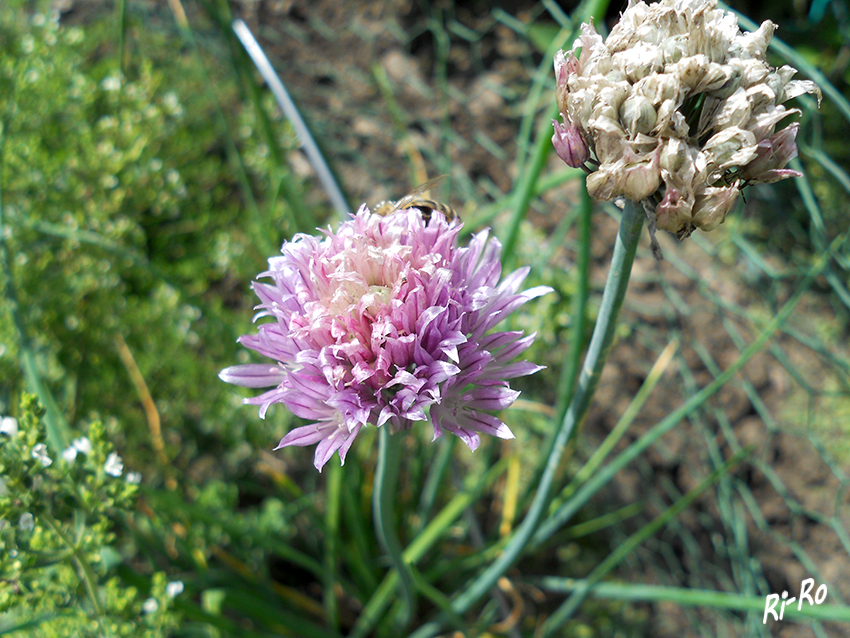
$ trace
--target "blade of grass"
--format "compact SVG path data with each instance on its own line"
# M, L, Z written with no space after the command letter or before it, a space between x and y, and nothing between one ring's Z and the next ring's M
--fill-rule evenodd
M202 4L224 38L231 52L230 61L235 74L240 81L243 92L253 106L262 134L265 139L272 165L267 175L268 183L284 195L293 226L293 232L313 232L317 224L311 209L306 203L299 189L295 185L295 181L289 168L283 159L274 125L263 103L264 90L255 79L256 66L232 28L234 18L229 4L224 0L199 0ZM267 229L274 226L277 221L269 200L266 204L266 216L258 218L260 222L260 232L267 233Z
M214 107L218 129L224 143L228 160L234 171L251 220L247 227L260 255L266 256L276 253L279 247L273 238L258 205L244 162L236 144L233 134L214 88L215 84L211 79L192 28L180 4L176 1L171 5L175 21L182 36L198 61L203 76L205 89ZM274 152L276 145L269 146ZM297 219L293 219L293 223L297 226ZM258 112L263 110L257 107Z
M620 470L640 455L643 451L695 410L702 406L706 400L727 383L767 342L790 315L806 290L810 287L815 278L827 267L833 250L843 241L843 237L838 237L832 244L828 252L818 256L816 264L810 270L793 295L765 327L759 335L723 373L684 404L657 424L621 453L614 460L585 483L568 502L564 504L541 525L534 536L533 543L542 543L554 533L564 524L603 486Z
M621 544L598 565L584 581L584 587L575 590L572 594L545 622L541 634L542 638L550 636L569 619L586 597L592 587L646 540L667 525L704 492L729 472L737 464L752 454L752 447L738 452L724 464L716 469L699 484L649 523L633 534Z
M439 488L455 447L456 437L442 437L438 442L438 447L436 455L429 467L427 476L420 494L420 502L415 516L418 522L417 534L424 528L437 497Z
M590 590L589 595L598 598L637 602L672 602L679 605L717 608L732 611L763 612L766 604L764 597L746 596L736 593L644 584L618 583L598 583ZM785 608L785 617L789 619L802 618L810 618L826 621L850 622L850 606L822 605L813 606L808 605L798 611L797 605L790 605ZM532 583L549 592L573 592L584 588L588 585L586 579L576 579L552 577L544 577Z
M379 577L373 558L374 535L371 528L371 518L360 505L360 498L361 480L357 477L352 477L350 472L342 483L342 489L346 491L341 501L347 525L346 529L350 533L353 543L342 552L342 558L360 587L361 592L373 592L378 585Z
M679 345L678 341L674 339L666 347L653 366L639 390L626 409L618 422L605 439L560 494L558 498L554 499L550 507L550 511L554 511L565 501L586 481L593 475L621 439L641 410L669 365Z
M263 623L267 629L273 631L278 635L296 635L302 638L337 638L341 634L324 625L308 620L302 615L281 607L278 601L264 599L262 593L249 589L235 589L227 588L226 592L225 607L238 616L244 615L252 619L251 624Z

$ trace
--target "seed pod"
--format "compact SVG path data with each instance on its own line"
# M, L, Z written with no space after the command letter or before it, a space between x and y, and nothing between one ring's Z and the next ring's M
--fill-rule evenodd
M633 136L639 133L648 134L655 126L657 117L655 109L650 101L641 95L635 94L626 99L619 108L619 117L626 130Z

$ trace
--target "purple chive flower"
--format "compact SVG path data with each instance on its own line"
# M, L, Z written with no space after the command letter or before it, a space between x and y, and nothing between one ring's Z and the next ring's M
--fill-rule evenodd
M387 217L374 215L364 206L335 232L328 229L321 238L300 234L282 246L282 256L269 259L269 270L261 274L272 282L252 284L260 300L258 316L273 319L259 325L257 333L240 337L239 342L276 362L228 367L218 375L226 382L247 387L272 389L244 402L258 406L262 418L273 403L284 403L293 413L313 423L291 430L276 447L317 445L314 462L319 471L337 451L342 462L358 433L365 425L391 426L394 431L408 429L415 422L431 419L435 439L447 431L460 437L472 450L478 448L480 432L505 439L514 438L509 428L489 411L508 408L520 394L509 386L508 379L536 373L542 367L527 361L510 362L530 346L535 335L489 331L526 302L552 290L544 285L517 293L530 268L521 268L501 281L500 243L485 231L474 236L467 247L456 246L461 224L450 223L436 210L426 225L417 209L401 210Z

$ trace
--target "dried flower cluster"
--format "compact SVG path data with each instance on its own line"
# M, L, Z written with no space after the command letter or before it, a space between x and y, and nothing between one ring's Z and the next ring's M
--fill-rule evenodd
M656 210L656 226L684 238L696 228L710 230L722 223L744 185L756 182L770 183L799 173L783 168L796 154L797 122L775 133L775 125L799 109L785 109L784 102L806 93L821 94L814 82L791 80L796 71L791 67L771 68L764 57L776 25L767 20L753 33L741 33L735 15L716 9L716 0L665 0L651 5L632 0L605 42L592 25L585 24L570 53L556 55L557 101L565 123L555 122L553 142L560 157L573 168L588 164L587 188L594 198L608 200L620 196L647 203Z
M460 437L473 450L480 444L479 432L513 439L507 425L486 411L505 409L520 395L509 387L508 379L534 373L541 367L526 361L509 363L530 346L535 335L523 336L521 332L486 333L529 300L552 290L544 286L517 293L529 270L522 267L499 282L501 245L485 231L474 236L467 247L457 247L458 223L450 223L436 210L426 225L417 209L402 210L386 217L371 214L365 206L336 232L327 229L324 239L301 234L283 246L281 256L270 259L270 269L261 275L273 281L252 286L261 300L259 316L273 319L259 326L258 333L241 337L239 342L278 363L239 365L221 371L222 380L247 387L272 389L245 402L260 406L261 417L273 403L283 403L295 414L313 423L290 430L277 447L318 444L314 462L319 471L337 450L342 461L358 432L367 424L400 430L431 417L435 439L445 430Z

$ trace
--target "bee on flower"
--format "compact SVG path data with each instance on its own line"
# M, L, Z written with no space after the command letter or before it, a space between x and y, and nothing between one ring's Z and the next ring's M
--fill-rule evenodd
M434 209L426 222L417 208L398 210L387 216L374 215L364 205L351 219L320 237L301 234L282 246L282 255L269 259L269 270L259 276L271 282L252 284L260 300L258 318L268 318L255 333L240 337L239 342L274 362L230 367L220 373L221 380L246 387L271 389L244 402L259 406L262 418L272 404L280 403L311 423L288 432L277 447L317 445L313 464L320 470L336 452L342 462L360 430L369 425L404 430L416 423L431 420L435 439L446 431L459 437L474 451L482 433L505 439L514 438L509 428L491 412L509 407L520 393L510 388L509 379L534 373L542 367L527 361L512 361L530 346L535 336L513 331L490 331L529 300L552 290L544 286L518 292L530 269L524 267L501 279L501 244L484 231L474 236L468 246L458 247L459 222L449 223L441 211Z
M741 33L735 15L716 8L716 0L665 0L652 4L632 0L605 41L590 24L582 24L582 34L569 53L559 52L555 58L558 104L563 122L554 122L553 143L558 155L569 165L587 170L587 188L592 197L605 200L623 196L655 211L655 225L683 239L698 228L707 232L722 223L744 186L754 183L769 183L800 174L784 167L798 153L795 140L800 124L792 123L777 132L776 127L789 116L801 111L783 106L788 100L809 93L822 97L814 82L791 79L797 71L791 67L772 68L764 58L776 25L767 20L753 33Z

